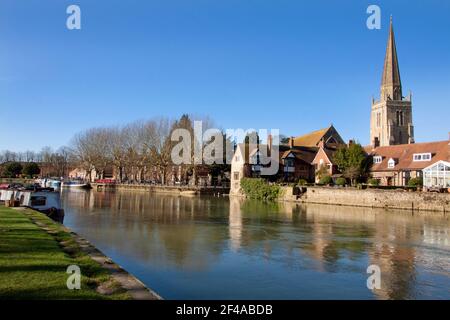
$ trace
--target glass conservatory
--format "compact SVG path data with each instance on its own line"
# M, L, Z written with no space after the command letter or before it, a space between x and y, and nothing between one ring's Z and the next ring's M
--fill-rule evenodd
M425 187L433 187L450 188L450 163L445 161L440 161L424 169L423 170L423 182Z

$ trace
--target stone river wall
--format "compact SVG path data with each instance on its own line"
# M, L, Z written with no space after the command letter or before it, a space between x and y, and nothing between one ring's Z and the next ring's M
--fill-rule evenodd
M286 201L297 201L307 203L312 203L338 205L367 207L393 209L403 209L419 211L436 211L445 213L450 212L450 193L411 192L395 190L388 190L370 189L362 190L347 188L319 187L307 187L302 194L295 194L294 188L284 187L283 197L279 200Z

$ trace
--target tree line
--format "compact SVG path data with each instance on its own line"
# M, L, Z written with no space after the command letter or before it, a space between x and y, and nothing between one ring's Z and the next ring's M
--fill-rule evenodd
M175 165L179 178L186 183L192 179L195 184L197 177L197 172L202 165L190 164L174 165L171 158L172 149L179 141L172 141L171 136L175 129L185 129L194 137L194 127L192 117L185 114L176 120L160 117L144 121L138 121L122 126L102 127L94 128L78 133L71 142L71 147L72 154L79 167L89 173L96 172L96 178L102 179L108 169L114 168L116 180L120 182L140 182L149 180L161 184L167 184L169 175L173 175L173 169ZM227 169L226 165L221 166L211 165L205 169L212 175L223 175ZM201 120L204 129L212 127L213 123L210 119L205 118ZM203 142L192 139L191 144ZM193 147L189 156L194 158ZM225 134L221 137L226 140Z
M223 176L229 169L226 164L215 164L207 166L200 164L185 164L175 166L171 158L171 151L178 141L172 141L171 136L175 129L185 129L194 137L194 122L191 116L184 114L177 120L161 117L141 121L137 121L123 125L91 128L76 134L71 140L69 144L54 151L49 147L45 147L39 152L28 151L20 152L4 151L0 153L0 163L37 163L41 168L46 167L45 175L57 177L67 176L70 171L76 168L86 172L88 180L102 179L113 171L117 182L137 182L150 181L161 184L167 184L169 177L173 175L174 166L177 171L177 177L187 183L191 181L196 182L198 171L206 172L214 177ZM204 130L213 127L213 121L206 117L201 119ZM192 138L192 153L189 157L194 157L193 149L195 143L204 143ZM222 138L226 145L232 144L226 137L225 133L222 133ZM17 165L13 165L15 172L19 171Z

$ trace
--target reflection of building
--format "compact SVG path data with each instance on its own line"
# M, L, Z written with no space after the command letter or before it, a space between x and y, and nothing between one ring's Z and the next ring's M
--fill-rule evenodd
M416 261L418 253L414 247L402 243L411 243L422 237L419 230L415 233L411 232L408 222L399 223L394 225L385 220L376 221L374 243L369 251L369 264L373 264L380 267L381 275L381 288L373 290L374 295L380 299L410 299L415 297L416 293L414 292L416 285Z
M233 197L234 198L230 198L229 221L229 230L230 244L232 249L236 251L241 248L242 234L243 227L241 207L242 203L241 199Z

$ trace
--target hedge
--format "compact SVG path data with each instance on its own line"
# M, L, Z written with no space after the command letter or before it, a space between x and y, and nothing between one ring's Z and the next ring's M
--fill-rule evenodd
M240 183L243 191L246 196L252 199L269 200L275 200L279 197L281 190L279 186L275 185L269 185L264 179L260 178L243 178Z

